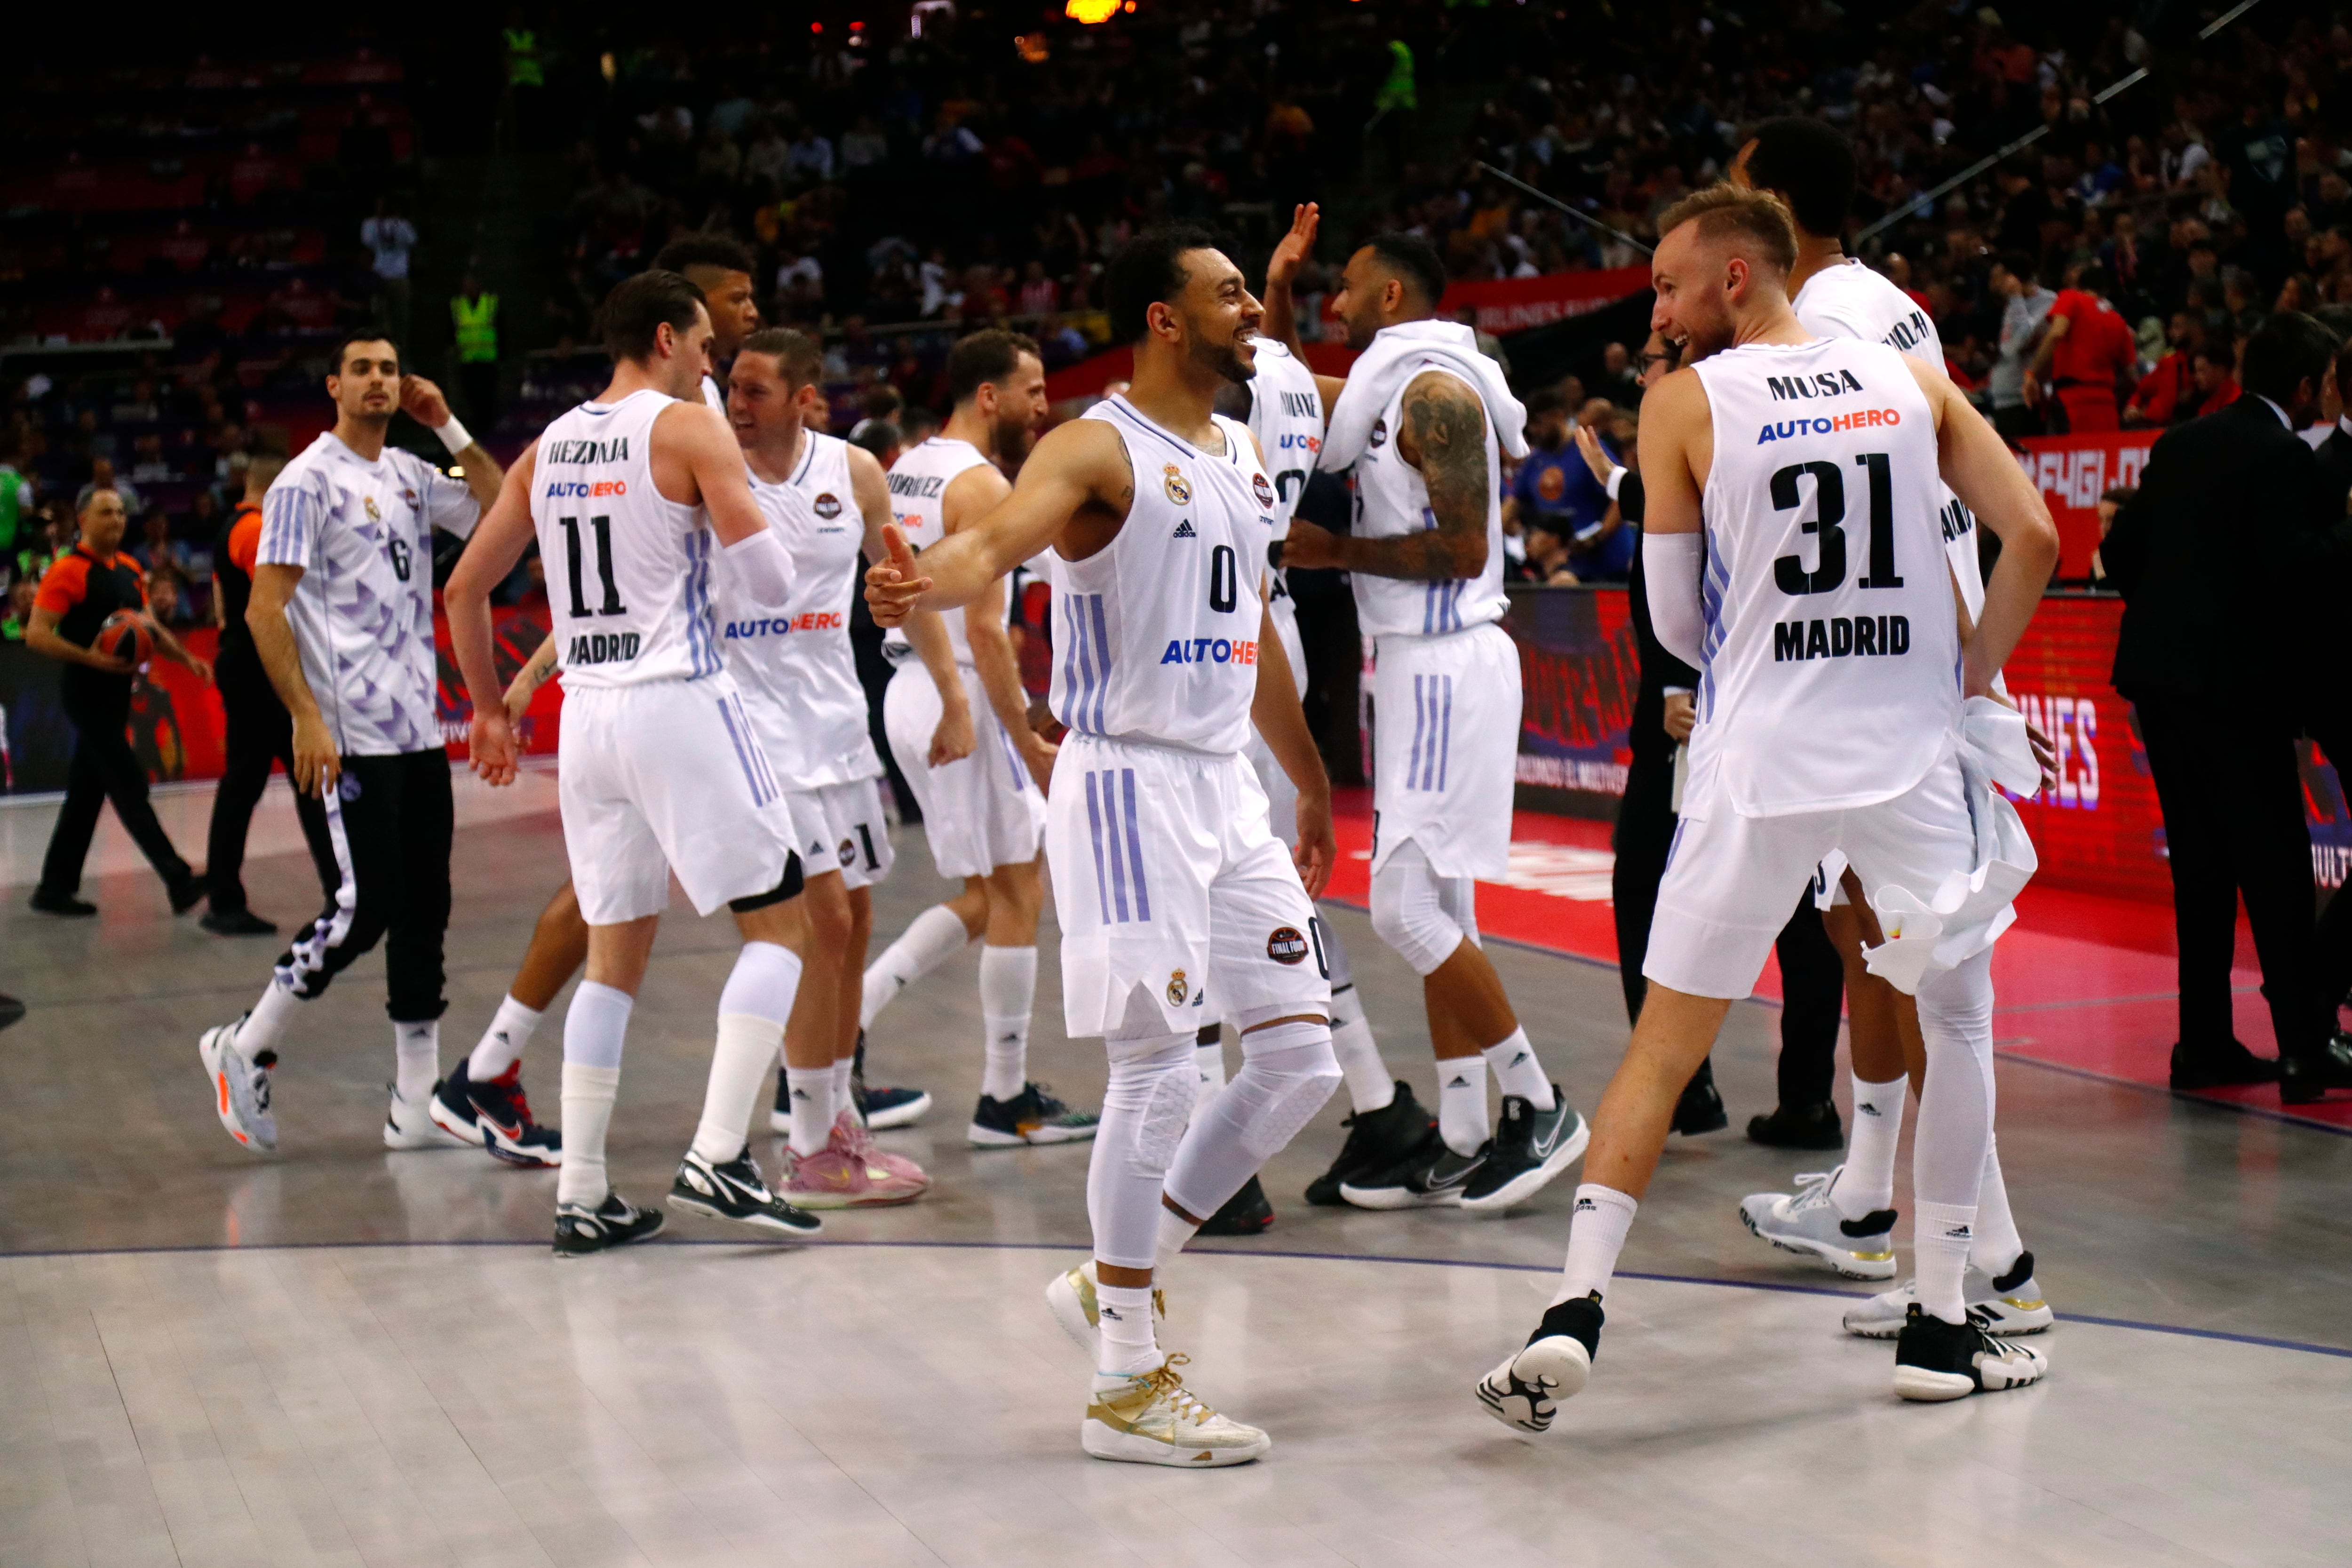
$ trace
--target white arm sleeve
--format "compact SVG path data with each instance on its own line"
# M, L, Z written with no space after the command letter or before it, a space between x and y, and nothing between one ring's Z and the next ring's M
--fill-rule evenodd
M1701 664L1704 632L1698 589L1703 552L1703 535L1697 532L1662 534L1644 533L1641 542L1648 605L1655 635L1667 652L1694 668Z
M752 605L771 612L785 608L793 584L792 558L772 528L761 528L756 532L723 549L723 555L736 582Z

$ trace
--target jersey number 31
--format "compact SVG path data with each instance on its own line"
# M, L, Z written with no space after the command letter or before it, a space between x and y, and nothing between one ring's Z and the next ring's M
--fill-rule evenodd
M1818 563L1809 571L1799 554L1782 555L1774 561L1775 582L1785 594L1798 595L1832 592L1844 584L1848 569L1845 531L1845 489L1842 468L1832 461L1818 460L1782 468L1771 476L1769 489L1776 510L1791 510L1801 507L1800 480L1810 477L1814 486L1815 518L1801 523L1802 532L1819 535ZM1854 586L1865 589L1901 587L1904 580L1895 570L1889 454L1857 454L1853 462L1867 471L1870 497L1867 574L1857 580Z

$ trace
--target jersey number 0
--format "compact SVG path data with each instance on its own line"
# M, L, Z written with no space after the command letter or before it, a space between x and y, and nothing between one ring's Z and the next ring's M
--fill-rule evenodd
M567 577L572 618L584 618L593 614L607 616L627 614L620 598L613 570L609 515L597 515L586 520L594 534L598 575L602 589L602 604L593 613L584 601L583 544L579 519L567 517L558 519L565 538Z

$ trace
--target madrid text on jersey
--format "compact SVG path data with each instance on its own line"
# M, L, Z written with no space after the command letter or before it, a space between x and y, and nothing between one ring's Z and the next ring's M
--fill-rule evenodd
M1911 647L1910 627L1906 616L1897 615L1843 616L1780 622L1774 625L1774 662L1853 657L1887 657L1906 655Z
M628 662L637 657L640 645L640 634L634 632L615 634L591 634L576 636L571 639L564 661L567 667L573 667Z

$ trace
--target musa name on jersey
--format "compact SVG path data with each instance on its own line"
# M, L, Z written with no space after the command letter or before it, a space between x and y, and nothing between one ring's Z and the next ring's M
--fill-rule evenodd
M944 538L943 495L952 480L971 468L986 465L990 460L970 443L937 435L903 452L888 474L892 517L906 536L910 549L919 553ZM958 610L941 616L957 663L970 668L974 662L963 613ZM914 654L902 628L893 627L885 637L885 652L895 662L903 662Z
M304 573L287 610L306 677L340 755L386 755L436 749L445 742L436 710L438 671L432 617L434 528L466 538L478 521L479 510L466 485L406 450L387 447L371 462L329 431L287 465L265 496L256 563L297 566Z
M1925 310L1889 279L1853 258L1824 268L1809 279L1791 302L1801 324L1818 337L1875 342L1911 354L1941 373L1947 365L1939 333ZM1937 515L1955 578L1972 620L1982 613L1983 585L1974 518L1946 487ZM1804 387L1791 385L1784 389L1791 402L1811 395Z
M550 424L538 447L530 505L546 575L551 626L566 684L574 689L703 679L723 670L711 602L716 542L703 508L673 502L658 493L649 468L655 421L675 400L647 388L612 405L584 403Z
M729 608L720 631L724 657L757 723L767 757L787 788L808 789L877 776L882 771L868 731L867 708L847 630L853 594L856 591L864 525L852 489L845 441L813 431L803 432L803 451L790 479L775 485L751 475L753 496L792 557L794 574L788 604L782 612Z
M1960 712L1958 629L1946 577L1937 440L1931 409L1898 351L1873 342L1821 339L1797 345L1748 345L1710 356L1696 364L1710 406L1715 451L1701 500L1707 556L1701 593L1706 625L1685 811L1701 816L1721 799L1746 816L1766 816L1859 806L1891 798L1913 786L1951 745ZM1799 417L1776 389L1800 382L1816 391Z
M1500 491L1501 458L1491 413L1483 422L1488 476L1486 564L1475 577L1427 582L1381 577L1360 573L1350 574L1361 629L1366 635L1444 635L1500 619L1508 603L1501 581L1506 558L1501 524ZM1397 537L1437 527L1422 474L1399 455L1395 437L1402 427L1402 404L1417 371L1408 368L1399 377L1399 390L1374 424L1363 453L1354 464L1354 533L1371 538ZM1433 359L1430 368L1444 371L1444 364Z
M1083 416L1108 424L1120 435L1134 476L1135 493L1126 519L1110 545L1080 562L1052 554L1056 622L1050 708L1066 726L1083 733L1222 755L1238 754L1248 740L1262 619L1260 579L1274 525L1275 489L1243 424L1214 416L1225 449L1207 452L1147 419L1122 395L1102 401Z

